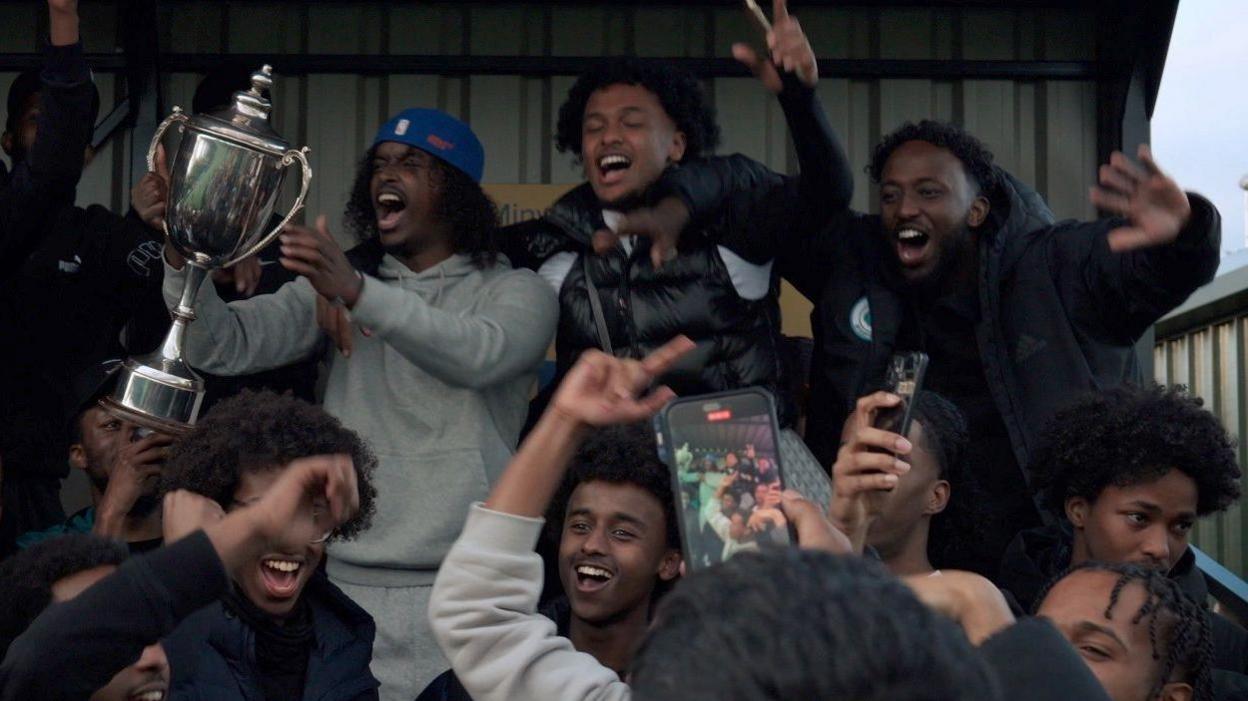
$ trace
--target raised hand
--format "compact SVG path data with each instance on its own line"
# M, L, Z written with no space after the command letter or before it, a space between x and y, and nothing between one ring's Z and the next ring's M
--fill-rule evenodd
M294 460L287 466L278 479L258 501L244 508L252 513L251 517L258 534L274 548L282 546L303 547L306 543L322 541L326 533L350 519L359 509L358 483L352 460L348 455L322 455Z
M140 219L150 227L159 231L164 232L164 219L168 198L168 187L169 177L164 146L157 146L155 160L156 171L146 173L131 190L131 205Z
M695 344L685 336L678 336L640 360L616 358L596 350L586 351L561 382L552 399L551 410L580 424L602 426L634 422L649 418L675 395L668 387L659 387L647 392L647 388L682 356L694 348Z
M853 554L852 546L848 537L824 517L820 509L793 490L786 490L783 494L782 511L792 525L797 537L799 547L811 550L819 550L835 554Z
M79 25L78 0L47 0L50 22L49 26L51 43L55 46L67 46L79 42Z
M802 84L810 88L814 88L818 80L818 66L814 52L797 19L788 14L786 0L774 0L772 29L767 34L766 39L770 53L769 60L763 60L748 44L737 43L732 46L733 57L748 67L770 92L777 94L782 90L780 71L794 73Z
M315 229L290 224L280 236L281 246L281 263L285 268L308 278L319 294L336 303L344 304L349 308L355 305L362 289L363 279L354 268L327 228L326 216L322 215L317 218Z
M222 520L225 515L221 506L215 501L204 496L185 490L176 490L166 494L163 501L162 519L163 541L166 546L198 530L206 528Z
M137 441L124 443L117 451L109 471L108 483L96 509L97 516L91 532L108 537L121 537L125 530L125 519L139 498L146 492L151 493L151 487L159 478L173 439L166 435L153 433Z
M1190 218L1191 209L1187 196L1174 180L1162 172L1154 160L1148 146L1141 144L1137 152L1139 163L1133 162L1120 152L1113 152L1109 164L1103 164L1099 170L1099 184L1090 190L1090 199L1098 208L1109 211L1128 220L1129 224L1112 230L1108 235L1110 250L1121 252L1167 244L1174 240Z
M676 197L666 197L653 207L638 208L622 215L615 231L603 229L595 233L593 243L596 252L601 255L608 252L617 245L621 237L638 236L649 238L651 242L650 254L651 262L656 269L675 258L680 235L690 219L690 213L683 201Z
M847 534L858 553L863 548L870 525L881 513L888 495L897 485L901 476L910 470L910 465L896 456L909 454L912 448L910 442L901 435L875 428L873 424L880 410L896 406L902 401L899 396L878 392L859 399L854 411L847 420L842 436L842 444L833 468L833 493L829 514L836 527Z
M212 270L212 280L218 284L232 284L238 294L248 297L253 295L259 284L262 274L262 267L261 263L255 254L239 261L230 267Z
M335 304L321 295L316 296L316 316L318 325L328 336L344 357L350 357L354 344L354 325L349 311L342 304ZM366 337L371 337L372 333L371 329L360 325L359 330Z

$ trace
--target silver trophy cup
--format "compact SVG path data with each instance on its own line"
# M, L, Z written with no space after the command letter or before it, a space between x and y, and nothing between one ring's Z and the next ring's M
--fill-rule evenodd
M271 104L264 94L272 87L272 68L267 65L251 76L252 89L235 93L233 106L217 114L188 117L175 107L173 113L158 127L147 156L149 170L155 170L156 152L166 131L173 126L182 136L169 166L169 189L164 224L167 240L187 259L186 278L178 305L172 310L172 327L155 353L123 361L114 393L99 402L106 410L146 427L168 433L183 433L195 423L204 394L204 382L182 358L187 325L195 319L193 303L202 284L213 269L228 267L264 248L302 208L312 176L306 156L307 148L293 149L272 130L268 120ZM266 233L288 166L301 165L303 182L297 200L280 224Z

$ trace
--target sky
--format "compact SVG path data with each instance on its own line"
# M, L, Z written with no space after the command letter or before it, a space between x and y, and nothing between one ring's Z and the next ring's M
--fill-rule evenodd
M1151 126L1153 151L1161 167L1173 175L1184 189L1198 192L1213 201L1223 216L1223 249L1227 252L1248 248L1245 231L1245 198L1238 182L1248 174L1248 4L1241 0L1181 0ZM1248 253L1242 253L1231 260L1248 265Z

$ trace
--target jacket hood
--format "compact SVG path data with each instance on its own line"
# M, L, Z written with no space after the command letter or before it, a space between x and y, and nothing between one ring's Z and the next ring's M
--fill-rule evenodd
M1000 167L994 167L999 183L996 192L990 199L991 207L985 231L990 232L982 245L995 256L1002 256L1001 269L1005 270L1019 259L1027 246L1014 244L1021 241L1028 233L1049 229L1057 220L1043 198L1031 187Z

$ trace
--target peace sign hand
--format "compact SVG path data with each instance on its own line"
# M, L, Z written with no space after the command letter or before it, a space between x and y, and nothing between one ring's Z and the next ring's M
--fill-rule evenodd
M1187 196L1174 180L1162 172L1154 160L1148 146L1141 144L1138 150L1139 164L1133 162L1120 152L1113 152L1110 163L1101 166L1099 172L1100 185L1092 187L1090 194L1091 202L1100 208L1114 213L1128 220L1129 225L1116 228L1107 234L1110 250L1121 252L1167 244L1174 240L1190 218L1191 208Z
M771 93L779 94L783 87L779 71L794 73L802 84L809 88L815 87L818 79L818 66L814 52L797 19L788 14L786 0L773 0L773 27L767 34L766 39L770 53L770 60L763 60L748 44L736 43L732 48L734 57L749 68Z
M641 360L621 359L593 349L584 353L562 381L552 400L551 409L580 425L603 426L636 422L650 417L676 395L667 387L659 387L647 393L646 389L682 356L694 348L694 343L685 336L678 336Z

